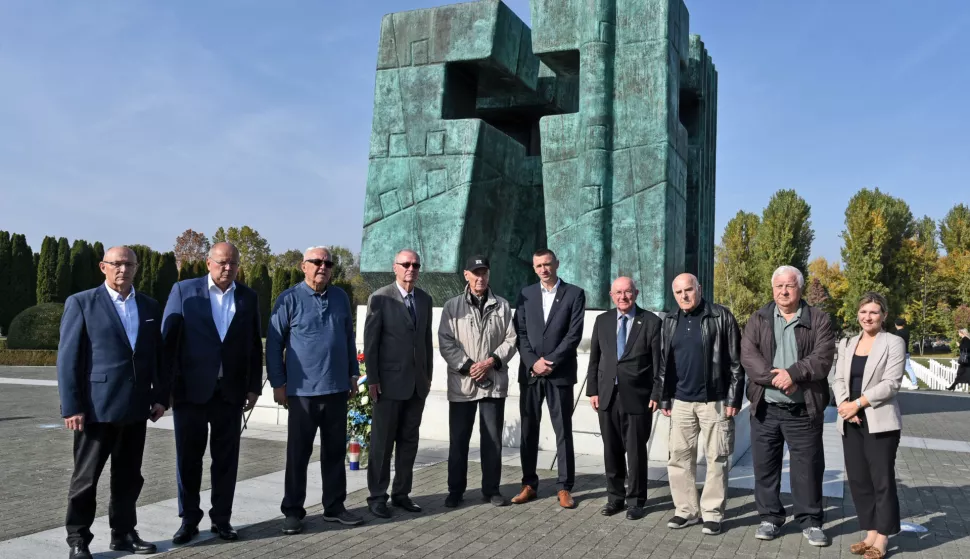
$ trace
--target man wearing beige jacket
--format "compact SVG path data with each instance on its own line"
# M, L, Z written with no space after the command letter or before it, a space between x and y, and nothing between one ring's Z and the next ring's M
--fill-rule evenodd
M444 506L452 508L460 505L466 488L469 446L477 409L479 413L482 478L482 493L485 501L497 506L507 506L510 502L500 494L502 439L505 403L508 393L508 362L516 351L516 332L512 321L513 313L507 300L493 294L489 288L489 260L478 254L467 261L463 274L468 284L463 293L445 303L438 332L439 350L448 367L447 383L450 435L448 466L448 494Z

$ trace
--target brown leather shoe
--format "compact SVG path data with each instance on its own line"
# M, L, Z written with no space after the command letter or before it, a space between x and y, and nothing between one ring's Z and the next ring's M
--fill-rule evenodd
M562 508L571 509L575 508L575 502L568 490L563 489L558 491L558 495L559 503Z
M522 489L520 493L511 499L512 504L521 504L526 503L533 500L537 497L537 493L531 486L525 485Z

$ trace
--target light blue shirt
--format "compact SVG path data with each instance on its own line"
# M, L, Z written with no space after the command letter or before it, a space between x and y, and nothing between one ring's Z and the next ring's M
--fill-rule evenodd
M132 287L128 296L124 297L118 292L105 283L105 287L123 325L132 350L136 343L139 326L139 316L136 302L134 286Z

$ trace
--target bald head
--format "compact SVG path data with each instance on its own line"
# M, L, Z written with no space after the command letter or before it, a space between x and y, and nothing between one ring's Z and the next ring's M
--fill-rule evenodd
M633 279L629 277L618 277L612 284L610 295L619 312L626 314L634 307L638 292L636 285Z
M107 250L102 261L99 265L100 270L104 273L106 285L126 297L130 293L133 280L138 265L136 253L126 246L115 246Z
M226 242L218 242L210 248L206 263L212 280L222 291L226 291L235 280L238 274L240 262L240 254L237 248L232 243Z
M679 307L685 312L690 312L699 304L701 296L700 295L701 286L697 278L692 274L688 273L684 273L677 276L672 283L672 291Z

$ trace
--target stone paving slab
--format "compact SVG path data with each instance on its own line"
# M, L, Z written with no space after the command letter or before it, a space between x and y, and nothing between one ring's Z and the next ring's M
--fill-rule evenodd
M63 526L69 482L73 467L73 435L62 427L55 387L0 385L0 541L43 530ZM148 429L142 474L145 482L139 501L140 506L177 497L175 469L175 445L172 431ZM241 449L239 480L247 479L282 470L285 466L285 443L243 439ZM110 462L99 482L97 516L107 514ZM202 490L209 489L209 457L204 460ZM318 450L311 460L318 460Z

